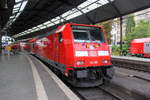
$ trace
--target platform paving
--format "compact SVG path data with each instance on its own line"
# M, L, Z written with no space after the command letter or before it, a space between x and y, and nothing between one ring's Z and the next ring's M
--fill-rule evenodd
M1 55L0 58L0 100L46 100L39 97L42 95L45 96L46 95L47 100L75 100L79 100L79 98L72 92L70 92L69 88L61 84L60 80L55 80L57 79L55 75L51 76L50 75L49 73L54 74L45 70L45 69L37 59L32 56L30 56L26 54L20 54L16 55L10 55L12 56L5 55ZM40 83L37 76L39 76L39 80L41 80L41 83L43 86L43 90L41 89ZM38 72L34 75L33 69L36 69L37 71ZM45 93L45 95L43 95L44 93L43 91L44 89ZM31 62L29 60L30 58ZM68 96L69 94L70 96L70 97ZM36 68L31 68L34 67ZM31 63L32 61L32 65ZM72 95L72 99L71 97Z
M37 98L34 83L32 75L32 73L30 65L28 61L25 57L21 55L9 56L5 55L1 55L0 58L0 100L37 100Z

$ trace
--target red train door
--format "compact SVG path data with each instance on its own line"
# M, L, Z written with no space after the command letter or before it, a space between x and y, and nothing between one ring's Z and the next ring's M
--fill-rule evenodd
M60 31L58 34L58 45L59 51L58 52L59 56L58 54L58 59L61 64L65 62L65 54L63 42L64 41L63 38L62 33Z
M58 61L59 53L58 55L59 50L58 39L58 34L54 34L54 47L53 45L54 49L54 59L57 63Z
M63 43L62 33L61 32L56 34L55 34L54 38L55 36L54 41L54 59L55 61L60 63L64 63L65 59L65 53Z

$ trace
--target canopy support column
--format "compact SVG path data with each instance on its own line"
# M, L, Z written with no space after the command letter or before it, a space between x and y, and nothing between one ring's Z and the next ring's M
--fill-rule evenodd
M2 36L0 32L0 55L2 52Z
M122 29L123 19L121 15L120 20L120 56L122 56Z

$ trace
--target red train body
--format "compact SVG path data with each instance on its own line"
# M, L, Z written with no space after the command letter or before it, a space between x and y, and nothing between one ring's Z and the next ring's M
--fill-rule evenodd
M131 41L129 51L130 54L136 56L146 57L150 57L150 38L142 38L140 39L135 39Z
M30 51L31 47L30 49L30 44L27 42L20 42L20 47L22 51Z
M92 25L88 25L78 24L69 23L58 27L58 28L53 30L42 36L40 36L29 41L31 45L31 52L37 56L41 59L54 66L52 67L58 71L58 72L63 74L67 80L69 82L75 86L82 87L96 86L102 84L103 82L104 77L111 78L113 73L109 47L107 43L105 38L103 29L100 27Z
M12 44L11 45L11 49L19 50L20 48L20 44L18 43L14 43Z

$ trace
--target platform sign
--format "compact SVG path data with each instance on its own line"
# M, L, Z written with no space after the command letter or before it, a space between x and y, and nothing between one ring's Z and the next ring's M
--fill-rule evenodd
M150 43L144 43L144 53L150 53Z

